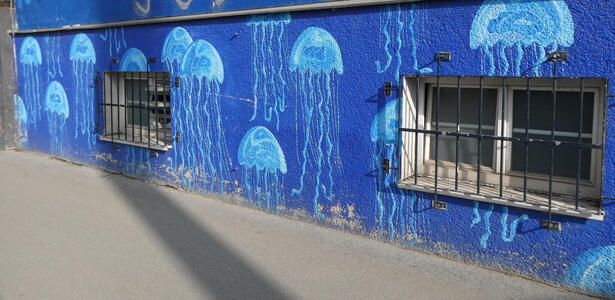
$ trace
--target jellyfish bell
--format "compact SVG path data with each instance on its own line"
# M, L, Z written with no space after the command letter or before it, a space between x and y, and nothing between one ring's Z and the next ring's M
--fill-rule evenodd
M65 119L69 117L69 109L68 105L67 96L63 87L60 83L56 81L52 81L48 86L46 90L45 99L45 110L50 113L54 113L61 116Z
M83 33L78 33L74 38L71 44L70 51L70 59L74 61L88 62L94 64L96 63L96 58L95 51L93 45L91 41L87 35Z
M137 72L144 72L150 70L145 56L142 51L136 48L129 48L124 54L121 59L120 64L120 71Z
M185 76L193 76L201 79L205 78L210 81L214 81L218 83L222 83L224 79L224 70L222 61L216 49L208 42L204 40L195 40L188 48L182 60L180 68L181 73Z
M613 281L613 275L615 272L615 246L604 246L590 249L582 253L567 270L563 281L564 285L575 287L594 293L606 296L612 296L615 292L615 281Z
M388 145L392 145L397 144L398 114L397 108L398 104L398 100L394 100L386 104L376 115L373 120L370 132L371 141L376 142L380 141Z
M298 38L293 47L291 52L290 67L291 71L299 69L301 73L305 73L309 69L311 73L317 73L321 71L330 74L335 69L339 75L343 73L343 66L340 48L336 40L330 33L323 29L318 27L310 27L305 30Z
M291 20L291 17L289 13L278 13L276 14L262 14L249 16L247 21L247 25L258 25L265 24L267 25L272 24L276 25L281 24L289 24Z
M496 0L486 0L479 10L472 24L470 45L473 50L482 47L492 47L499 42L509 47L518 44L525 46L536 44L545 47L552 45L567 47L574 42L574 25L569 9L563 0L537 1L530 1L514 0L510 1Z
M266 128L262 126L257 126L250 129L243 138L239 146L238 157L239 164L249 167L255 167L259 170L265 170L268 172L273 172L278 169L283 174L287 173L287 168L284 154L275 136Z
M27 113L25 107L25 106L21 97L15 94L14 96L15 114L15 119L20 121L21 124L27 124Z
M165 40L163 47L161 56L163 61L168 63L175 62L180 63L189 46L193 43L193 41L190 35L184 28L180 27L176 27L168 34Z
M24 64L33 65L37 65L35 66L41 65L42 61L42 55L40 47L36 39L31 36L29 36L24 39L20 48L20 62Z

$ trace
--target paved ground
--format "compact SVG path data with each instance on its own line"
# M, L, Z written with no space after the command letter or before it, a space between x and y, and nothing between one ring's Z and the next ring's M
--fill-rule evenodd
M585 296L523 279L409 250L366 238L287 219L193 194L145 183L85 166L78 166L36 154L0 151L0 299L29 298L75 299L110 298L216 298L249 299L263 298L376 299L581 299Z

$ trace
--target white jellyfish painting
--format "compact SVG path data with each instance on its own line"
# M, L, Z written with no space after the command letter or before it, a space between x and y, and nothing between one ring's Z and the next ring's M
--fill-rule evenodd
M36 128L37 121L41 119L41 115L40 84L39 70L42 63L42 55L40 47L37 41L34 37L28 36L23 41L19 53L19 60L23 67L25 80L23 84L25 91L24 97L26 106L28 109L28 122Z
M303 122L304 138L302 154L302 167L300 179L300 186L292 191L292 195L300 195L304 192L305 178L309 174L314 174L314 184L313 209L316 216L323 218L323 214L319 212L318 201L321 197L331 200L334 182L333 177L334 167L332 160L334 153L334 143L337 139L339 122L337 102L334 93L333 84L336 74L343 75L343 64L339 45L333 36L324 29L317 27L311 27L304 30L295 42L291 52L289 67L291 71L298 72L300 84L300 100L303 104L297 109L303 112ZM313 143L314 154L308 154L309 143ZM308 164L316 168L312 173L307 170Z
M18 122L18 139L21 144L26 143L28 134L27 119L27 113L26 108L21 97L14 93L15 120Z
M390 240L397 235L404 237L409 236L411 244L417 240L417 234L415 228L415 214L414 209L417 197L415 193L411 192L408 203L406 201L407 195L406 191L397 189L395 185L396 177L393 172L386 174L381 172L383 159L388 159L393 167L397 162L396 154L398 119L398 100L393 100L386 104L376 115L373 120L370 132L370 138L375 145L374 166L377 170L376 185L377 186L375 208L378 225L381 230L385 229L384 220L386 208L390 211L386 218L386 222ZM396 223L399 227L399 231L396 230Z
M61 153L63 149L65 132L65 127L66 121L69 116L69 107L66 93L62 85L56 81L51 81L47 87L45 95L45 111L47 112L47 116L49 131L51 138L51 151L54 153Z
M286 25L290 23L291 17L289 13L281 13L279 14L272 14L256 15L248 17L247 25L252 27L252 38L253 42L252 57L252 64L254 79L253 87L254 109L250 121L255 120L259 110L262 110L263 117L268 122L275 118L275 124L276 130L279 130L280 113L285 111L286 93L286 85L283 62L285 61L284 54L285 47L283 46L282 39Z
M95 144L96 138L94 120L95 103L94 94L94 65L96 62L96 54L92 43L88 36L82 33L78 33L74 38L71 44L70 51L70 59L72 62L73 72L76 84L74 91L74 107L73 112L75 121L74 138L77 139L80 133L86 137L89 150Z
M107 42L109 45L109 57L113 56L113 53L119 53L122 47L127 48L126 43L123 27L119 27L119 32L117 27L115 28L109 28L105 29L105 34L98 35L102 40Z
M470 36L470 45L472 49L480 49L487 60L487 66L482 65L483 72L492 75L496 74L496 61L500 75L506 75L510 72L515 76L519 76L523 73L521 67L525 55L529 67L533 72L535 76L540 76L540 66L546 59L547 52L555 51L560 47L568 47L574 42L574 25L570 11L564 0L527 1L523 0L486 0L481 6L473 21Z
M417 46L414 29L414 13L415 7L412 3L407 14L409 19L408 22L408 34L404 34L405 26L405 22L402 8L400 4L395 5L388 5L383 7L383 11L380 16L380 30L384 40L383 48L386 56L386 61L378 60L374 61L378 73L384 73L390 68L393 61L393 57L392 50L395 49L395 81L398 81L403 60L402 49L406 36L410 39L412 63L413 71L421 74L433 72L430 68L419 68L416 54Z
M60 61L61 53L61 49L60 44L61 40L59 34L57 35L48 35L44 38L45 44L45 48L47 52L46 58L47 70L47 76L49 82L57 76L63 77Z
M176 130L181 133L182 139L178 146L179 156L176 166L181 169L180 174L183 184L191 188L195 188L198 171L203 178L203 190L209 185L209 190L213 192L216 186L219 187L219 192L223 193L225 181L229 173L228 166L230 160L222 127L222 116L220 104L220 85L224 79L224 70L221 58L214 46L204 40L196 40L188 47L180 65L181 84L179 89L180 107L172 119L179 119Z
M189 33L183 27L176 27L166 37L161 54L161 58L167 71L169 71L171 78L178 77L180 76L179 71L182 60L188 48L192 43L193 41ZM170 94L171 92L171 97L174 101L171 107L171 116L182 115L186 116L188 112L183 102L181 97L177 97L177 89L175 85L171 85ZM184 128L184 122L186 121L179 118L172 118L173 126L178 132L181 132L180 128ZM174 160L175 166L177 166L178 157L177 156L179 151L177 145L177 141L173 138Z
M244 167L244 182L249 198L261 208L265 208L269 210L275 209L277 211L281 195L282 174L286 174L287 170L286 162L284 154L275 136L266 128L262 126L257 126L250 129L241 141L238 152L238 163Z
M149 150L146 148L127 145L124 146L125 158L125 174L135 175L139 169L138 167L141 166L149 173L151 170L149 159ZM146 58L142 51L136 48L129 48L123 55L120 61L120 65L119 70L123 72L145 72L149 70L149 66Z

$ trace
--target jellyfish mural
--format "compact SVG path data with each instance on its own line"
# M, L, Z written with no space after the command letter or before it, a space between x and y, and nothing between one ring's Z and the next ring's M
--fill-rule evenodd
M285 75L283 74L284 50L282 42L285 26L290 23L291 17L289 13L282 13L280 14L274 14L256 15L248 17L247 25L252 27L253 52L252 59L254 78L253 91L254 109L251 121L255 120L259 109L259 105L261 105L264 119L269 122L275 117L276 130L279 130L280 112L284 112L285 108L286 94L285 88L286 86Z
M127 72L144 72L149 71L149 66L146 58L142 51L136 48L130 48L125 52L120 61L120 71Z
M182 60L188 48L193 41L188 32L183 27L176 27L166 36L161 55L162 60L167 71L169 71L171 78L180 76L179 71ZM175 116L178 115L187 115L187 109L184 105L181 97L176 97L177 90L173 84L170 91L172 100L174 98L174 102L171 108L172 110L171 114ZM184 131L179 129L184 127L183 122L186 121L179 118L172 118L173 128L180 132ZM177 142L174 138L173 142L174 156L174 161L171 161L171 165L175 164L176 167L178 151ZM178 110L182 110L182 112L176 111Z
M410 203L406 203L407 193L402 190L398 190L395 186L395 177L394 173L384 174L378 171L376 181L377 187L375 209L377 216L378 225L381 230L384 228L384 214L387 206L391 209L387 219L387 225L390 240L398 233L402 236L410 235L415 242L416 239L416 232L414 224L414 213L413 209L416 201L416 196L413 191L410 196ZM393 100L386 104L375 116L371 126L370 135L371 139L375 144L374 167L378 170L382 169L382 159L387 158L392 164L396 164L396 152L398 120L398 100ZM395 223L399 224L400 231L396 232ZM407 214L409 217L408 221L404 220ZM399 220L395 221L395 215Z
M310 142L315 144L316 155L312 158L315 166L315 189L313 199L313 206L314 214L319 217L324 217L318 210L318 199L322 196L331 201L334 181L332 159L337 132L335 127L338 122L338 111L332 87L336 72L341 75L343 71L343 64L340 49L334 37L324 29L317 27L310 27L303 31L296 41L291 52L289 67L291 71L298 71L300 84L303 117L304 141L302 153L302 172L300 178L300 186L292 191L293 196L303 194L304 184L308 162L308 147ZM328 175L322 173L328 169ZM320 178L324 176L328 177L326 179Z
M70 49L70 60L72 61L73 71L75 78L76 86L74 90L74 101L75 105L73 110L75 122L75 129L74 138L77 139L79 132L86 137L89 149L95 144L96 138L94 120L95 105L93 84L94 76L94 65L96 62L96 56L94 48L90 39L84 33L78 33L73 40Z
M567 270L563 280L564 285L584 290L589 292L608 297L615 297L615 282L614 278L615 270L615 246L601 246L586 251L578 257L572 265Z
M48 35L44 38L45 44L45 48L47 51L46 59L47 69L47 78L49 82L57 76L63 77L63 75L60 62L61 52L60 44L61 40L59 34L56 36L52 36Z
M27 112L23 102L22 98L16 94L14 94L15 119L18 123L18 129L19 143L23 143L27 141L28 132L27 121Z
M564 0L529 1L519 0L486 0L480 8L474 19L470 34L470 45L472 49L481 49L482 53L487 59L487 74L494 75L496 71L496 55L498 59L500 75L508 75L511 64L508 58L511 58L513 67L512 74L519 77L522 73L521 66L526 52L533 53L533 57L526 59L535 76L540 76L540 67L546 58L547 51L555 51L560 47L568 47L574 42L574 25L571 14Z
M67 96L63 87L58 81L51 81L47 87L45 95L45 110L47 113L49 131L51 138L51 149L53 153L62 153L65 133L64 127L69 114L69 109Z
M401 67L403 60L401 51L404 44L404 38L407 36L403 33L405 28L400 3L394 6L390 5L385 6L381 15L381 31L384 38L384 51L386 55L386 63L379 60L374 61L378 73L385 73L390 67L393 60L393 56L391 52L391 48L395 48L395 80L397 81L400 74ZM414 11L415 5L411 4L409 12L409 22L408 27L411 46L413 61L413 71L423 74L432 72L431 68L419 68L416 53L417 45L414 30ZM392 18L395 14L395 19Z
M114 51L118 54L122 47L127 48L126 43L123 26L119 28L119 34L118 32L118 28L111 28L105 29L105 35L98 35L102 40L108 42L109 46L109 57L113 56ZM122 36L118 37L118 34Z
M36 39L30 36L29 36L24 39L20 48L19 56L19 60L23 67L25 80L24 84L25 94L24 96L26 104L28 108L28 122L36 128L37 121L41 119L40 86L40 82L39 69L42 63L42 56L40 47Z
M148 174L151 170L149 159L149 150L146 148L127 145L124 147L125 153L125 173L131 175L137 174L138 167L143 165ZM142 51L136 48L130 48L125 52L120 61L120 65L119 70L123 72L145 72L149 70L149 66L146 58Z
M179 157L176 166L181 165L181 177L183 184L191 188L195 188L197 171L203 178L203 190L209 183L209 190L213 192L215 185L219 186L219 192L224 193L224 181L228 176L229 170L227 165L230 161L222 127L222 119L219 95L220 91L220 85L223 81L224 75L223 63L217 51L209 42L202 40L196 40L188 47L180 65L181 85L179 91L180 107L177 111L177 118L174 114L173 119L179 119L177 131L181 132L182 142L178 145Z
M282 194L281 189L282 175L287 173L287 168L284 154L275 136L266 128L262 126L257 126L250 129L241 141L238 152L238 163L244 167L244 180L249 196L252 201L256 201L258 207L262 207L263 201L266 203L266 209L271 210L272 206L277 211L280 199Z

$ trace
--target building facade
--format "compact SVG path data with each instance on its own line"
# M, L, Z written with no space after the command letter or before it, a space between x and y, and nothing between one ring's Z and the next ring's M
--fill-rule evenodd
M18 28L15 33L18 91L14 98L19 147L200 193L220 195L226 199L277 214L291 216L437 254L600 295L615 296L615 206L615 181L612 91L609 85L615 71L614 1L562 0L456 0L367 3L353 0L328 2L312 1L198 1L82 1L62 0L62 4L21 0L16 2Z

